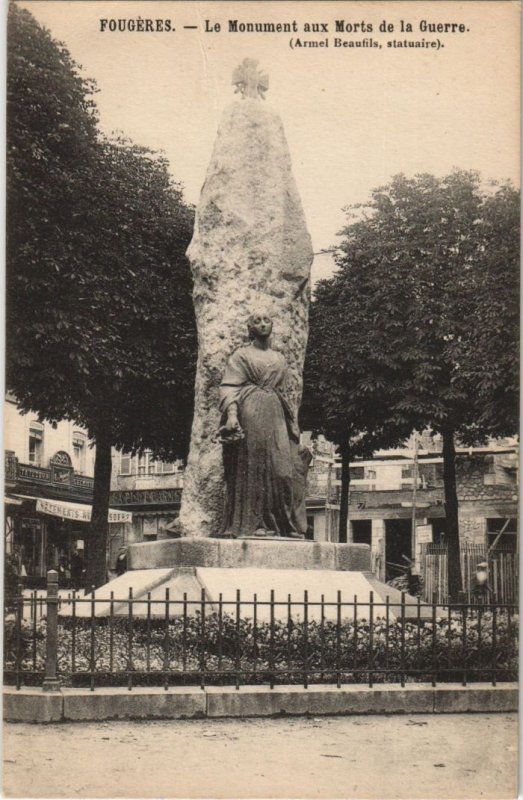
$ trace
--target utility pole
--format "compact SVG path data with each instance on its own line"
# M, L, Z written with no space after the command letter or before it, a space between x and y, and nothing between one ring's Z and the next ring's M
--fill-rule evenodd
M417 430L413 432L414 442L413 467L412 501L411 532L411 555L412 561L415 561L416 534L417 498L418 470L418 447L419 443Z

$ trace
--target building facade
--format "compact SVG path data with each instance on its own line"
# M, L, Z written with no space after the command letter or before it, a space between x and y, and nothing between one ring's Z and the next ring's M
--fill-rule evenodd
M118 553L132 543L176 536L175 521L179 514L183 484L183 463L179 461L172 463L155 460L149 451L134 456L114 450L112 457L112 471L110 505L132 514L132 522L115 526L109 545L108 564L110 570L114 570Z
M17 407L16 398L8 394L5 401L4 420L5 472L5 553L17 559L19 572L27 586L34 588L45 585L47 569L58 569L62 585L74 583L83 570L86 555L89 512L92 495L95 452L84 429L70 421L61 421L55 425L39 421L35 414L22 414Z
M55 424L39 421L34 413L24 414L18 409L15 396L7 394L4 408L5 478L5 556L13 562L24 585L29 588L45 587L47 571L55 568L59 574L59 585L64 588L81 587L89 548L89 527L93 489L95 449L84 428L71 421L61 421ZM126 528L132 526L132 513L112 507L109 512L109 552L116 535Z
M445 554L446 542L442 447L439 438L424 434L414 449L412 441L403 449L378 452L372 459L357 461L350 465L348 541L370 544L373 570L383 580L390 580L405 572L408 565L414 574L423 573L431 556L434 563ZM460 537L464 570L473 570L475 562L486 559L493 547L499 553L515 554L509 563L516 565L517 543L518 443L514 440L492 441L485 447L457 448L456 468ZM341 468L335 456L324 461L314 460L310 493L323 495L324 506L318 496L314 510L314 528L325 532L327 540L338 541L339 510L341 495ZM466 553L473 554L469 566ZM323 472L321 479L314 473Z

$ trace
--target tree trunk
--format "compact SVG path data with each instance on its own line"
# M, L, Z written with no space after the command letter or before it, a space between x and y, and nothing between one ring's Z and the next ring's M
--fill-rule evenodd
M446 428L443 432L443 471L445 502L446 528L446 537L448 552L448 586L449 600L455 602L459 601L462 588L462 580L460 558L459 523L458 518L458 503L456 485L455 448L454 443L454 431Z
M350 480L350 448L347 442L339 446L339 450L341 457L341 490L340 507L339 532L338 541L345 544L348 540L349 502Z
M106 431L99 431L95 433L96 447L92 513L89 533L85 587L89 592L93 585L97 587L105 583L107 578L107 552L110 485L112 467L111 454L111 441Z

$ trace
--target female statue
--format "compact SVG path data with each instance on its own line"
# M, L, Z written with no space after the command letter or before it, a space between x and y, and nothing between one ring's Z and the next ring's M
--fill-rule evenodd
M305 498L305 477L310 455L308 450L299 447L299 429L284 394L288 367L283 355L270 347L272 320L262 313L249 316L248 327L251 343L235 351L229 358L220 388L220 407L222 422L220 430L223 452L226 487L226 502L221 536L281 536L301 538L306 529Z

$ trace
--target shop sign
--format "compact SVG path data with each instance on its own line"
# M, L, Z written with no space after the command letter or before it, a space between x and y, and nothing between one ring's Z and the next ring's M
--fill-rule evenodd
M92 507L88 505L76 504L39 498L36 501L36 511L40 513L80 522L90 522L92 513ZM114 509L110 509L108 516L108 523L119 523L132 522L132 513Z
M416 539L418 544L426 543L430 543L433 541L433 537L432 524L426 525L418 525L416 528Z
M111 501L116 504L121 505L142 505L165 504L178 504L181 502L182 488L168 488L166 489L142 490L121 490L111 492Z

